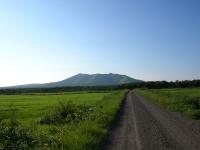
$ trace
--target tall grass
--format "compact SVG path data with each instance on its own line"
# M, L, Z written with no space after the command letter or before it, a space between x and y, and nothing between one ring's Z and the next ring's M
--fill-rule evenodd
M200 90L199 88L196 88L192 89L160 89L162 90L156 89L158 90L152 89L137 89L136 92L141 95L158 104L172 111L179 112L184 115L191 118L199 120L200 118Z

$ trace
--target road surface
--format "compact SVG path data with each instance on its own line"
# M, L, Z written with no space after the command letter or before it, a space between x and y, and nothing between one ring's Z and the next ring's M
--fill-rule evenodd
M111 133L110 141L107 147L108 150L200 150L200 127L192 121L184 118L179 115L175 113L170 112L154 104L140 96L139 96L132 91L130 91L127 95L124 105L122 109L118 123Z

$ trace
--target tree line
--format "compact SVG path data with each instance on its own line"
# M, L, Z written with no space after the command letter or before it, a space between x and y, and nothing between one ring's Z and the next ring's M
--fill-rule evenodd
M27 88L9 89L0 89L0 94L18 94L29 93L27 94L36 93L44 93L63 92L72 92L85 91L94 92L92 91L98 92L112 90L128 89L141 88L157 89L164 88L181 88L196 87L200 87L200 80L186 80L184 81L174 81L176 82L170 81L172 82L164 81L154 81L142 82L126 84L119 85L105 86L84 86L68 87L64 87L46 88Z

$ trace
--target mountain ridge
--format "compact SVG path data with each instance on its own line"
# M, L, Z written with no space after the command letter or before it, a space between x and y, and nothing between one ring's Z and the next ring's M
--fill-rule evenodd
M5 87L1 87L1 89L4 88L26 88L48 88L61 87L65 87L70 86L68 87L79 86L101 86L118 85L130 83L133 83L142 82L142 80L135 79L131 77L125 75L109 73L110 74L99 74L101 73L93 74L88 74L80 73L60 81L47 83L35 84L29 84L13 86Z

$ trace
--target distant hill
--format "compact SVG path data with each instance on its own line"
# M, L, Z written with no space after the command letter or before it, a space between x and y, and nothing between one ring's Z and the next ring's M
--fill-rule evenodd
M109 73L111 74L91 74L93 75L85 74L78 74L76 75L61 81L48 83L40 84L31 84L15 86L7 87L3 87L6 88L49 88L58 87L75 86L100 86L113 85L117 85L129 83L134 83L141 82L143 81L139 80L129 77L125 75L115 74Z

